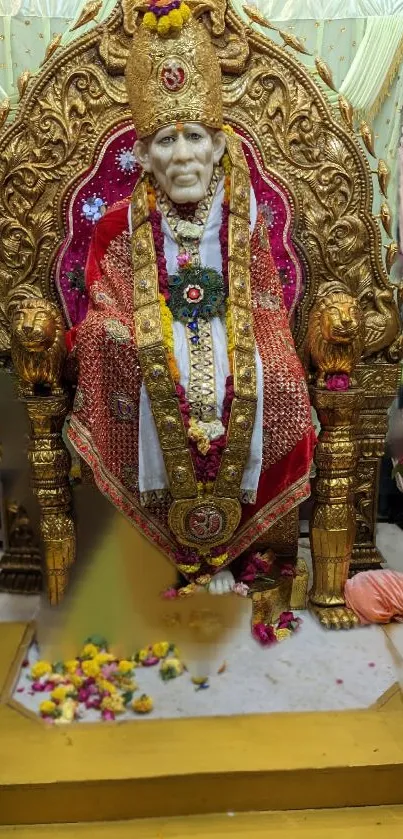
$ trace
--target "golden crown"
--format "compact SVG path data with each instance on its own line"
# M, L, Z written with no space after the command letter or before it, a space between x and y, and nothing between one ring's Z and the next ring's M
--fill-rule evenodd
M133 44L126 68L126 83L129 101L138 138L147 137L162 127L177 122L199 122L211 128L222 128L222 110L221 71L217 55L205 26L193 17L185 3L175 0L168 4L163 0L157 0L156 4L150 6L133 38Z

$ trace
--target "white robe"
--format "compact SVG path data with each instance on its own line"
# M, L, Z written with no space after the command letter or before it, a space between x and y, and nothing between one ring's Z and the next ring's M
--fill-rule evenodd
M141 494L166 490L169 484L149 399L145 385L141 386L139 416L139 489ZM261 472L263 443L263 371L261 359L256 348L257 396L257 407L249 457L244 472L241 487L241 496L252 500L256 492ZM217 189L200 245L200 259L203 266L222 272L221 250L219 236L222 215L223 181ZM218 316L211 320L211 326L215 371L216 397L216 417L221 418L226 382L229 372L226 331L225 325ZM180 382L187 393L190 371L189 349L186 334L186 326L178 321L174 321L173 327L174 339L174 353L180 376ZM178 246L164 217L162 217L162 228L164 236L164 247L168 276L176 273L178 268L177 264ZM253 231L257 215L256 198L251 190L251 231ZM131 212L129 207L129 228L131 233Z

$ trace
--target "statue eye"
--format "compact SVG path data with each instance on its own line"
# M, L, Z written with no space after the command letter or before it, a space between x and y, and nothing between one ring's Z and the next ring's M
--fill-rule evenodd
M202 135L196 132L193 132L188 135L187 134L187 138L191 140L192 142L196 142L202 139Z
M167 146L175 142L175 138L172 136L166 136L158 140L158 145Z

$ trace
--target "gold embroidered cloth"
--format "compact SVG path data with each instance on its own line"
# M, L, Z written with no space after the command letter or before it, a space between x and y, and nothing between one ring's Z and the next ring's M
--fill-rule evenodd
M96 226L87 263L86 280L90 295L90 306L87 316L75 333L76 350L79 362L79 382L69 432L71 442L93 471L97 485L125 515L172 559L178 547L168 527L169 502L155 494L155 505L145 507L141 506L138 484L138 450L139 400L142 380L134 331L133 282L130 235L128 229L128 202L123 201L108 212ZM312 426L309 400L303 370L295 351L283 300L281 284L272 259L265 219L258 215L251 243L251 286L255 337L264 370L264 438L262 472L255 505L244 505L241 522L229 545L229 562L244 551L276 521L309 494L309 473L315 437Z

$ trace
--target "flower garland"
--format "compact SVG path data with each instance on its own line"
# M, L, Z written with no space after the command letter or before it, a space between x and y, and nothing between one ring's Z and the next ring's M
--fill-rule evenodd
M227 336L227 348L230 372L226 382L221 421L217 421L217 427L215 435L212 440L201 423L196 422L191 416L191 409L185 390L180 382L180 376L174 353L173 315L169 305L171 297L170 284L164 250L164 235L162 229L162 215L158 208L156 192L151 182L147 180L146 185L150 223L152 228L159 280L159 300L163 340L167 355L169 368L174 381L184 426L188 436L190 451L198 484L199 496L209 492L217 476L227 440L227 432L234 393L233 364L234 348L234 330L228 300L225 307L225 321ZM182 547L177 551L176 560L178 570L190 577L196 578L199 585L204 578L206 586L212 577L207 571L222 567L228 560L228 553L221 546L210 552L208 563L202 569L202 559L198 552ZM222 217L219 236L225 294L228 299L228 236L231 187L231 163L228 153L225 152L220 163L224 172L224 198L222 208ZM179 271L185 271L191 267L191 256L186 253L179 253L178 258ZM224 126L224 131L229 134L234 132L229 126ZM186 594L191 592L191 585Z
M143 18L143 25L151 31L156 31L158 35L165 36L172 32L179 32L191 16L191 11L187 4L178 0L156 0L156 2L149 0L149 4L150 11L146 12Z
M222 453L226 444L226 434L234 392L232 376L234 344L233 328L228 305L226 307L226 320L228 353L231 375L227 377L221 422L225 432L213 440L209 440L192 420L190 406L184 389L180 383L180 377L174 354L173 316L169 307L170 295L169 280L164 249L164 236L162 230L162 216L158 209L155 190L151 183L147 182L147 192L150 220L156 253L160 289L159 300L163 339L169 366L175 384L181 412L188 438L197 480L202 485L214 481L217 476ZM224 197L222 222L220 232L220 241L225 288L228 289L228 230L230 187L230 176L226 173L224 184Z

